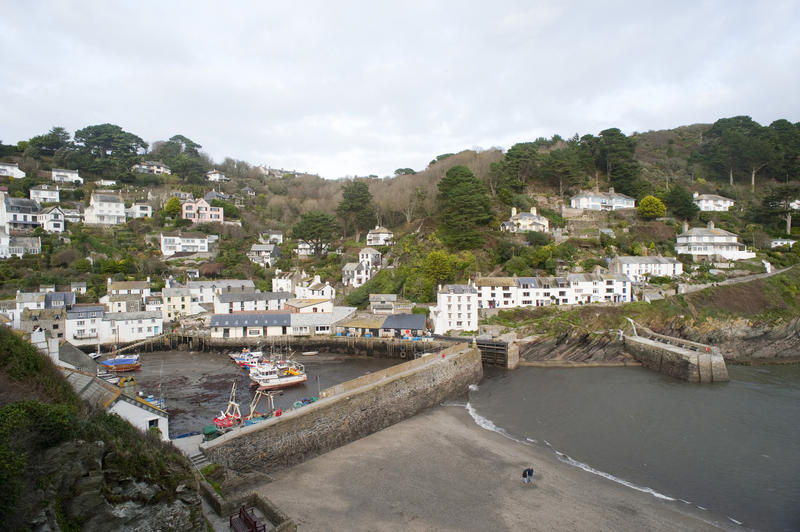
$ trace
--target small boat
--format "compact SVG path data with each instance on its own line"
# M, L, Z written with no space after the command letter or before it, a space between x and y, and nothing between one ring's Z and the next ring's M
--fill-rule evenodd
M258 391L265 391L281 389L301 384L307 381L307 377L303 365L293 361L281 361L277 362L264 362L260 363L250 370L250 377L253 382L252 386L257 386Z
M302 355L305 356L314 356L318 354L320 352L318 351L305 351L307 352L302 352Z
M106 370L99 366L98 365L97 372L97 377L109 383L114 385L118 384L121 378L120 376L110 372Z
M141 370L141 365L139 355L117 355L114 357L107 360L101 361L101 365L107 370L118 372Z
M239 408L239 404L235 402L235 394L236 384L234 380L232 387L227 408L225 411L221 411L219 416L213 418L213 425L219 430L225 430L240 425L243 421Z

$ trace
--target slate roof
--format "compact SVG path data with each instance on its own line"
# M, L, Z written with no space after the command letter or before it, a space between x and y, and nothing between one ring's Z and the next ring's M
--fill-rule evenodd
M223 279L224 280L206 281L189 281L186 286L191 289L202 289L207 288L218 289L222 289L230 287L241 288L251 288L255 289L255 283L251 280Z
M700 194L692 199L695 201L701 200L718 201L722 201L734 203L736 202L732 199L717 195L713 194Z
M512 277L482 277L474 280L474 285L482 287L486 286L488 287L497 286L508 287L515 286L515 279Z
M134 320L143 319L162 318L162 313L159 311L140 311L138 312L128 312L110 313L106 313L104 319L110 321Z
M17 198L8 196L4 196L4 200L8 209L15 212L36 213L39 211L39 203L35 200L24 198Z
M102 317L106 310L104 305L98 304L77 304L67 311L67 318L70 319L80 318L82 314L86 315L83 317L94 317L98 318ZM97 313L97 316L90 316L91 313Z
M291 314L291 322L293 327L305 326L332 325L353 315L357 309L354 307L334 307L332 313L295 313Z
M478 292L474 286L466 285L458 285L452 284L450 285L445 285L439 293L462 294L475 294Z
M426 316L421 314L396 314L387 316L382 326L383 329L416 330L425 330Z
M239 302L248 301L265 301L285 299L289 299L293 298L293 294L286 292L227 292L219 295L218 298L221 303Z
M244 312L229 314L215 314L211 316L210 327L243 327L248 326L253 327L276 326L291 326L291 315L287 312L271 312Z
M623 264L674 264L678 262L676 258L671 257L653 256L641 257L643 256L621 256L616 258L617 261Z
M397 294L369 294L369 302L392 302L397 301Z
M110 194L94 193L93 196L96 202L113 203L122 203L120 196Z
M90 373L96 373L98 365L98 363L88 355L67 341L62 341L59 346L59 360L63 361L77 368Z
M61 301L64 307L73 305L75 303L76 299L75 293L70 291L71 292L50 292L45 294L45 308L52 308L54 302Z

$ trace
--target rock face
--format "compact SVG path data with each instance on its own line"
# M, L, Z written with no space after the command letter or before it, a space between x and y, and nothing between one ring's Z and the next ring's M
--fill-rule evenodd
M597 335L582 334L584 335L565 335L558 338L544 338L521 344L520 349L520 360L529 362L538 361L593 362L613 362L632 361L632 357L625 353L623 344L618 341L618 335L611 334Z
M694 341L718 346L726 360L745 362L753 360L782 359L800 358L800 318L796 318L791 321L770 326L763 324L756 324L744 319L728 320L708 320L698 327L686 327L664 334L675 334Z
M204 525L199 495L195 486L180 485L172 497L165 497L161 486L128 478L120 478L117 472L103 468L106 449L104 442L86 442L77 440L67 442L47 450L32 468L37 470L35 477L51 479L49 485L36 491L33 498L38 502L38 510L30 515L22 527L40 531L58 531L67 523L76 525L85 531L112 531L133 530L142 531L175 530L202 530Z

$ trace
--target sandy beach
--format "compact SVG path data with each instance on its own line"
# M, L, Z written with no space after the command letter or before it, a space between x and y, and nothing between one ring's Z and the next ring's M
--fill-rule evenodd
M275 481L261 486L259 490L293 518L301 530L628 530L698 530L741 529L731 522L682 503L667 501L632 489L559 461L553 453L512 440L477 425L462 405L437 407L355 442L275 475ZM529 464L537 470L533 485L523 486L521 472Z

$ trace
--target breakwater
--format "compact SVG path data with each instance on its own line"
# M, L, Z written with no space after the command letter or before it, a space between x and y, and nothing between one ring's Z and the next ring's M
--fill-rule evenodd
M723 357L718 348L655 333L646 328L639 326L634 328L634 335L625 335L624 340L625 348L636 360L640 361L643 367L673 377L695 383L725 382L729 380L727 368Z
M478 384L483 375L480 351L466 344L458 344L436 354L428 354L414 360L361 377L322 391L319 402L288 412L282 416L236 430L201 445L201 451L212 461L234 470L254 470L269 472L293 465L334 449L410 417L426 408L440 404L444 400L466 394L470 384Z

